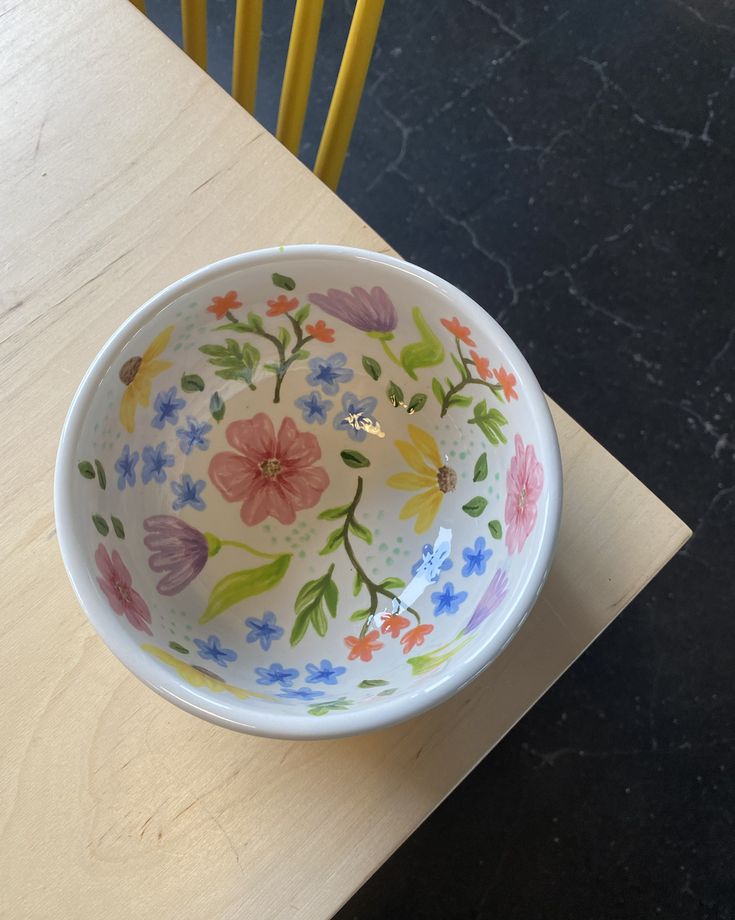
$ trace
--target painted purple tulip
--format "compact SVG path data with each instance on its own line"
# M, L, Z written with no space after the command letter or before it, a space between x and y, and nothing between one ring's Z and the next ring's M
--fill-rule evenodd
M351 293L336 289L329 289L326 294L314 293L309 294L310 301L332 316L341 320L364 332L385 334L394 332L398 320L396 308L382 287L376 286L369 292L361 287L351 287Z
M472 616L463 631L466 635L473 631L500 606L507 593L508 587L508 576L504 570L498 568L479 602Z
M177 594L193 581L203 569L211 552L210 543L205 535L179 518L169 515L155 515L144 520L144 529L148 532L143 544L152 552L149 558L149 566L156 573L166 572L165 576L157 583L157 589L160 594L170 596Z

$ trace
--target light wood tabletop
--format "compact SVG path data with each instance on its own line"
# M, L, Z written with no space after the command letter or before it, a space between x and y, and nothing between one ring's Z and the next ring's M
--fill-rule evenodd
M238 735L196 719L159 698L128 673L96 636L72 594L57 548L52 507L52 477L60 429L74 390L102 343L131 312L159 289L195 268L240 251L293 242L330 242L390 251L388 246L125 0L0 0L0 242L1 403L2 551L0 822L0 916L27 918L327 918L362 884L588 646L688 538L687 527L556 405L552 407L564 457L565 505L557 558L543 595L519 634L497 662L457 697L419 718L377 734L332 742L293 743Z

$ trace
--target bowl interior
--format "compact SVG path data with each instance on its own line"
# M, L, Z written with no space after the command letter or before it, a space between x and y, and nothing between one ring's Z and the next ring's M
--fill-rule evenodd
M365 727L409 715L468 679L502 649L528 610L544 576L558 513L558 452L542 395L525 362L500 328L458 290L411 266L367 253L295 247L230 259L183 280L141 309L107 346L80 389L64 437L68 474L59 503L65 559L87 612L111 648L145 681L189 708L247 729L274 734L307 733L310 719L316 733L340 733L346 718Z

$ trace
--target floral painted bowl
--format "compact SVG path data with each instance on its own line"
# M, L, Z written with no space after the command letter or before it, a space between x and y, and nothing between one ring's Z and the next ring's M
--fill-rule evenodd
M507 644L532 606L548 572L559 523L562 484L557 440L545 399L527 363L502 329L459 290L420 268L373 252L317 245L284 247L233 257L195 272L155 296L123 325L98 355L74 398L61 438L55 484L57 528L64 562L83 608L108 646L138 678L179 706L222 725L261 735L295 738L340 736L386 726L437 704L475 677Z

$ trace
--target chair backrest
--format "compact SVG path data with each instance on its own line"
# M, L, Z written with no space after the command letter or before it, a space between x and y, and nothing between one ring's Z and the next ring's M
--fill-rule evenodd
M356 0L356 5L314 166L314 173L334 190L337 186L345 160L381 17L384 0ZM293 154L298 155L309 96L324 0L296 0L278 113L276 136ZM262 24L263 0L237 0L233 52L232 95L249 112L254 113L259 64ZM207 68L207 0L180 0L184 51L203 68ZM141 12L146 13L145 0L130 0Z

